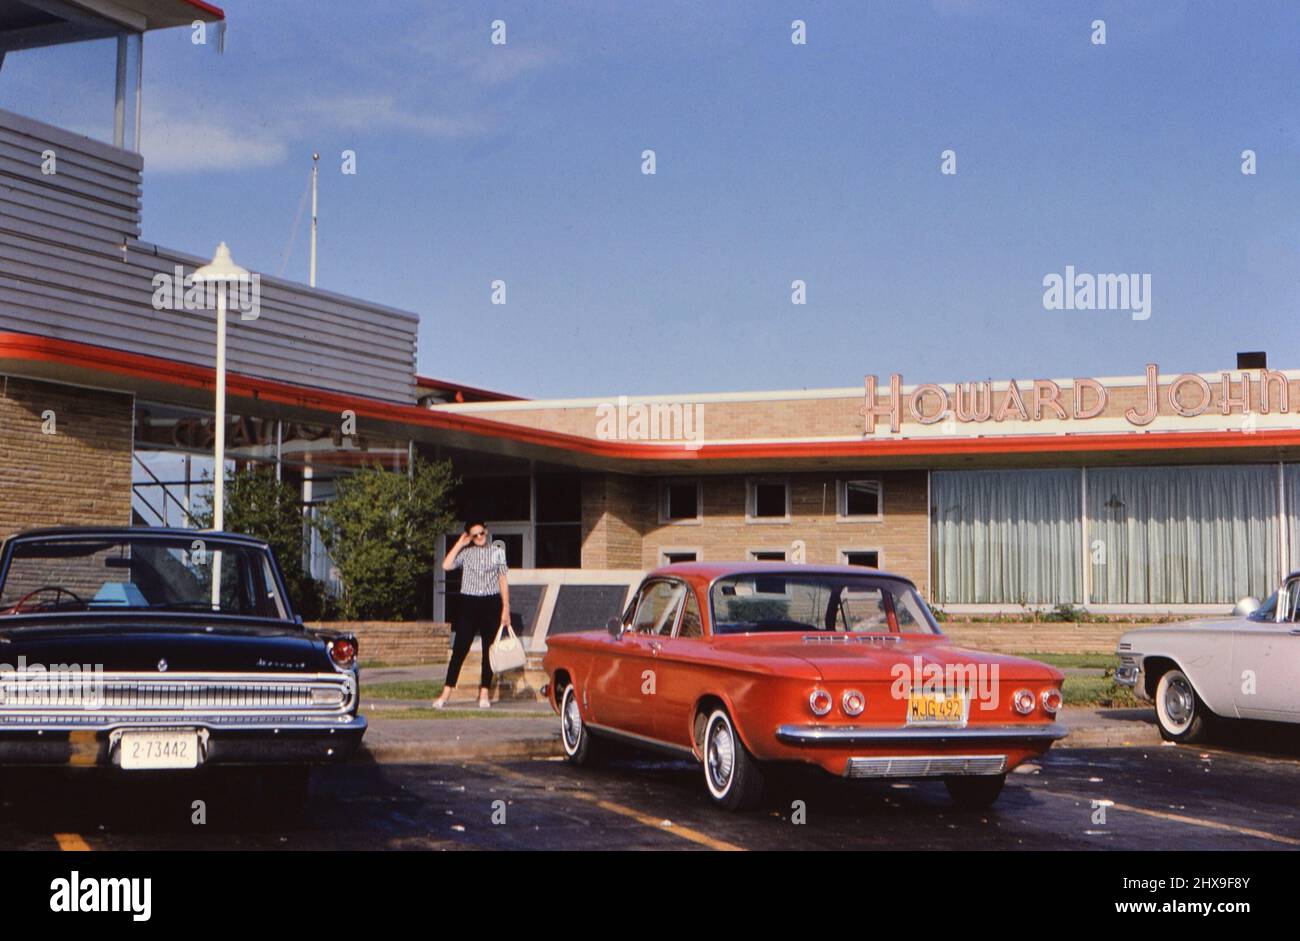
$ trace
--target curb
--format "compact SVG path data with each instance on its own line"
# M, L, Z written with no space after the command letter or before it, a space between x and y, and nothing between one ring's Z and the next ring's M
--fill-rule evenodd
M386 764L420 762L470 761L480 759L531 758L558 757L564 755L557 731L552 735L482 743L456 741L440 742L414 741L386 743L363 743L357 755L359 761ZM1160 746L1163 740L1152 726L1134 729L1077 729L1056 743L1054 748L1111 748Z
M472 760L490 758L524 758L560 756L564 753L557 733L552 737L542 738L538 737L483 743L455 742L403 742L366 744L364 740L357 756L359 761L383 764Z
M1107 748L1160 746L1163 741L1158 731L1152 726L1143 726L1138 728L1128 729L1085 728L1071 731L1066 738L1055 743L1054 748Z

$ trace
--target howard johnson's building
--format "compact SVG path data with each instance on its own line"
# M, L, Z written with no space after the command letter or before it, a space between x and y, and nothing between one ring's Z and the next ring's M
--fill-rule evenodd
M1150 367L1144 375L911 386L884 374L848 388L533 402L415 375L417 315L287 281L260 277L257 318L229 320L227 468L265 463L301 489L306 513L331 497L339 477L368 462L403 471L414 454L451 459L463 481L457 513L487 520L515 569L641 570L672 560L776 559L875 565L912 577L931 601L952 611L1068 604L1115 612L1222 609L1245 595L1266 596L1300 557L1300 371L1239 368L1187 374ZM186 525L212 474L214 318L211 311L158 302L160 285L186 278L206 259L147 242L140 231L143 162L131 135L132 63L148 30L221 19L219 9L189 0L87 1L0 18L0 91L13 64L55 43L107 43L119 104L108 139L89 138L16 110L0 111L0 535L43 524ZM440 619L448 586L438 581L427 602ZM330 562L317 545L311 552L314 573L328 580ZM58 173L42 172L50 150L58 155Z

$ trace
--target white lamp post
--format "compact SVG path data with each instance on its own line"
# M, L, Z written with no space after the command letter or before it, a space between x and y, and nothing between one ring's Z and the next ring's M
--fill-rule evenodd
M220 531L224 526L224 492L226 357L227 284L248 281L251 276L247 270L235 264L225 243L221 242L215 252L212 262L197 269L192 277L195 283L218 283L217 297L216 397L215 414L213 530ZM213 570L211 592L213 610L220 610L220 587L221 557L219 549L212 557Z
M235 264L225 243L221 241L211 262L194 271L193 280L197 283L216 283L221 285L217 291L217 324L214 474L214 505L213 530L222 530L224 523L224 470L226 421L225 408L226 378L226 352L227 284L248 281L251 273Z

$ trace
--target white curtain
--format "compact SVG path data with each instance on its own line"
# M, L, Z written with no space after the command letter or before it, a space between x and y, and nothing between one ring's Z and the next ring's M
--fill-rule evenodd
M1276 588L1279 563L1277 465L1095 468L1088 470L1088 520L1093 602L1120 604L1157 603L1232 603L1249 594L1262 599Z
M1080 552L1081 473L1078 469L935 472L931 473L932 562L936 576L935 599L939 604L987 603L1020 604L1080 603L1082 599Z

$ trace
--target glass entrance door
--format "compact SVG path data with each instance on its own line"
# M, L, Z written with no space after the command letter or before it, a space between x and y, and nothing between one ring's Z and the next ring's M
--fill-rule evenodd
M498 524L487 522L490 541L503 547L507 564L510 569L534 568L534 542L532 528L528 523ZM449 621L454 618L461 584L460 570L442 571L442 561L459 536L459 531L455 534L444 534L436 552L435 567L434 619L438 621Z

